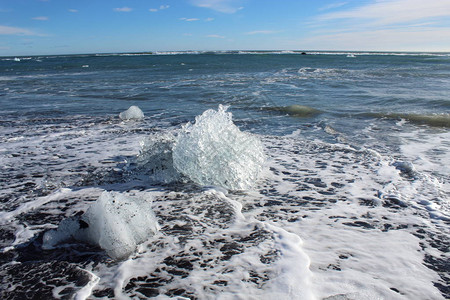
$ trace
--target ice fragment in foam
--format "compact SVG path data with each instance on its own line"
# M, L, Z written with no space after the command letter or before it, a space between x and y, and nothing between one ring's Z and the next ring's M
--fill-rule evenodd
M131 106L127 109L127 110L120 113L119 116L122 120L134 120L143 119L144 117L144 115L141 109L137 106L133 106L135 105Z
M175 169L196 183L202 185L214 185L233 190L249 189L260 176L265 159L262 143L256 136L239 130L232 120L232 114L226 111L227 107L220 105L218 110L207 110L201 115L196 117L194 124L189 123L184 126L177 138L173 147L173 161Z
M50 249L54 247L58 244L66 241L72 238L79 241L87 242L91 244L99 246L106 251L109 256L115 259L123 258L129 255L135 250L137 245L145 241L159 229L156 219L151 208L151 201L138 197L132 197L116 192L103 192L96 202L94 202L80 218L70 218L62 221L57 229L44 233L43 249Z

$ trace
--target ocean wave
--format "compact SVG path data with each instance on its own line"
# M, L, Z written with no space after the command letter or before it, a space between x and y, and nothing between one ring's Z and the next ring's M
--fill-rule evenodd
M312 51L305 53L312 55L340 55L347 56L351 55L356 56L433 56L446 57L450 57L450 53L440 52L374 52L368 51L364 52L352 51Z
M366 113L362 115L376 118L398 120L405 120L412 123L422 125L426 125L434 127L439 127L450 128L450 114L446 113L440 114L431 114L397 113Z
M207 51L196 50L194 51L157 51L153 52L153 55L172 55L195 54L199 55L204 54L222 54L253 55L263 54L278 55L338 55L350 57L359 56L427 56L450 57L450 53L439 52L374 52L366 51L368 52L348 51L316 51L294 50L229 50Z
M290 116L301 117L312 117L317 115L321 113L321 111L317 109L307 106L294 104L294 105L285 106L279 107L267 107L262 109L264 110L277 112L290 115Z

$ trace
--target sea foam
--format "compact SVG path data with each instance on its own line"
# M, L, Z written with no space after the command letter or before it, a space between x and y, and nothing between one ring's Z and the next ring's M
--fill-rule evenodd
M57 229L46 232L43 238L43 249L51 249L60 244L73 239L95 245L99 246L106 251L107 254L114 259L120 259L129 255L135 250L137 245L145 241L152 235L156 233L159 227L151 207L151 201L136 196L132 197L116 192L103 192L96 202L95 201L80 218L74 217L63 220Z
M240 131L238 127L232 122L232 114L227 111L227 107L220 105L218 110L207 110L201 115L196 117L194 124L187 123L177 137L173 149L173 162L175 169L196 183L202 185L212 185L234 190L241 190L251 188L262 172L265 157L261 141L254 135Z

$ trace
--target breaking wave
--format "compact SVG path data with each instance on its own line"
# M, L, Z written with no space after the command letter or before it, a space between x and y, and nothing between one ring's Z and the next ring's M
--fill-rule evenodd
M312 117L317 115L321 113L321 111L317 109L308 106L300 105L289 105L291 106L276 107L272 107L264 108L264 110L271 111L273 111L297 117Z
M450 128L450 114L433 114L429 115L423 114L418 114L396 113L367 113L363 115L371 117L388 119L397 120L405 120L415 124L432 126L433 127L439 127Z

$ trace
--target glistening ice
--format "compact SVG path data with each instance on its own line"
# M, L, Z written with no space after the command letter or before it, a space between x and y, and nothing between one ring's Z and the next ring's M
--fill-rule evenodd
M249 189L258 179L262 171L265 158L262 143L256 136L239 130L232 120L232 114L226 111L226 107L219 105L218 110L207 110L201 115L196 117L194 124L187 123L179 134L173 147L173 162L175 169L196 183L202 185L213 185L235 190Z

